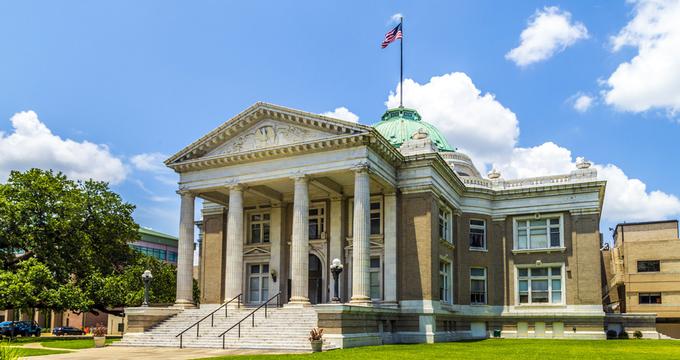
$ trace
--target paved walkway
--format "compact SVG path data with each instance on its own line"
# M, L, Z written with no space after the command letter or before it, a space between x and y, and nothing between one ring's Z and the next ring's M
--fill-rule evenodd
M175 348L107 346L103 348L94 348L78 350L66 354L62 354L39 356L33 356L25 359L36 360L59 360L63 359L76 360L88 360L92 359L105 360L133 359L156 360L181 360L230 355L249 355L272 354L281 354L286 352L277 351L255 350L232 350L210 349L197 349L187 348L181 349Z

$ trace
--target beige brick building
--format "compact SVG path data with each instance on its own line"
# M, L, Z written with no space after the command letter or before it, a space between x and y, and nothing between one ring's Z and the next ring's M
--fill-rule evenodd
M496 170L482 177L468 156L451 147L437 129L422 120L417 111L404 108L389 109L372 127L259 102L168 159L165 163L180 175L181 212L177 306L192 307L190 288L195 199L203 198L199 273L202 308L221 303L240 295L247 306L256 306L279 292L288 309L310 307L317 325L326 329L326 340L339 347L396 342L429 342L493 336L549 338L605 338L602 308L599 225L605 186L589 163L581 160L569 174L506 181ZM328 269L335 258L345 266L339 280L340 303L332 303L334 282Z
M610 311L620 313L654 313L657 317L657 329L660 333L680 339L680 243L677 220L618 224L614 232L614 246L609 250L603 251L605 274L605 304Z

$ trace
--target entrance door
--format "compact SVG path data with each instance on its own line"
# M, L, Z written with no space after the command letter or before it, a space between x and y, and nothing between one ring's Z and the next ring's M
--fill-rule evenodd
M318 304L322 302L323 286L323 271L320 259L316 256L310 253L309 258L309 288L308 286L309 299L312 304Z
M248 267L248 297L247 302L250 304L260 304L269 299L269 265L265 263L266 264L250 264Z

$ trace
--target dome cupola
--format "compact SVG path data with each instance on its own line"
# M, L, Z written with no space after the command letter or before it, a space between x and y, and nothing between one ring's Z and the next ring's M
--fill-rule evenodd
M398 148L406 141L412 139L412 136L417 133L426 133L440 152L453 152L455 149L450 146L444 137L436 127L422 120L421 116L416 110L407 108L400 107L387 110L383 115L381 121L372 125L376 130L394 146Z

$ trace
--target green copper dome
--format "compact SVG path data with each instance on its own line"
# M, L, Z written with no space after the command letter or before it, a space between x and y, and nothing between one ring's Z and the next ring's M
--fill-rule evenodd
M456 150L450 146L444 137L437 128L430 124L421 120L421 116L416 110L405 108L394 108L388 110L384 113L380 122L372 125L375 129L393 145L398 148L406 141L410 139L417 132L421 130L427 133L432 141L437 147L439 151L448 152Z

